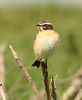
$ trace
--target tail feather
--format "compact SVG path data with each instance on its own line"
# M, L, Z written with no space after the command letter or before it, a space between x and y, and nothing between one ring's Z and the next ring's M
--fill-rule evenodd
M32 66L36 66L38 69L40 65L40 60L35 60L33 64L32 65Z

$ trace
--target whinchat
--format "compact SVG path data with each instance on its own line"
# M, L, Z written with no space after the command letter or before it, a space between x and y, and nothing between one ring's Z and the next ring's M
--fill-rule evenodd
M36 25L37 26L38 26L39 31L37 35L36 34L36 38L34 44L34 51L36 58L36 59L32 65L32 66L36 66L39 67L40 66L40 62L43 61L47 61L48 57L52 54L53 54L54 51L60 39L59 38L59 34L53 30L53 25L50 23L46 21L43 21Z

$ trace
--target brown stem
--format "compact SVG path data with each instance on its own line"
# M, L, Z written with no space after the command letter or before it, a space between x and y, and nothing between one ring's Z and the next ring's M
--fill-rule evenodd
M16 52L12 47L10 44L10 48L14 57L14 59L15 59L18 66L22 72L25 76L27 80L28 80L31 85L32 89L36 96L37 100L41 100L39 92L35 84L35 83L32 78L28 71L28 69L27 71L25 67L18 56Z
M47 61L46 59L46 63L43 61L41 61L41 65L43 77L44 80L45 90L47 96L47 100L50 100L50 92L49 87L48 76L47 65Z

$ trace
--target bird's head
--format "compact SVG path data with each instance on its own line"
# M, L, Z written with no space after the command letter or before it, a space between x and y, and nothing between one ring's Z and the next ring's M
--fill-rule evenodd
M53 25L50 23L46 21L43 21L39 23L35 26L39 26L38 27L40 31L47 30L53 30Z

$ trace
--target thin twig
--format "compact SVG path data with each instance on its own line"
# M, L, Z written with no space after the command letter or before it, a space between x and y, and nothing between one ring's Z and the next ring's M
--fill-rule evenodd
M82 100L82 88L81 88L74 100Z
M62 100L70 100L70 99L74 100L74 99L78 93L79 91L82 87L82 77L80 77L82 76L78 77L73 80L72 81L72 82L67 90L63 93Z
M50 84L51 88L51 100L57 100L56 87L56 81L55 83L57 76L56 76L54 81L53 76L52 74L51 85Z
M50 92L49 85L48 76L47 65L47 61L45 65L44 61L41 61L41 65L43 77L44 80L45 90L47 96L47 100L50 100Z
M5 94L3 90L2 83L0 81L0 100L6 100Z
M15 59L18 66L22 72L25 76L27 80L28 80L31 85L32 89L36 96L37 100L41 100L39 92L31 76L28 71L28 69L27 71L25 67L27 66L24 66L17 54L15 50L13 49L11 45L10 44L10 48L14 57L14 59Z
M66 84L72 82L72 80L73 80L78 77L81 76L82 76L82 65L81 68L70 76L63 79L58 80L56 81L58 85Z
M0 82L3 82L3 89L4 87L5 75L5 67L4 58L4 54L6 47L6 43L2 43L4 44L0 44Z

